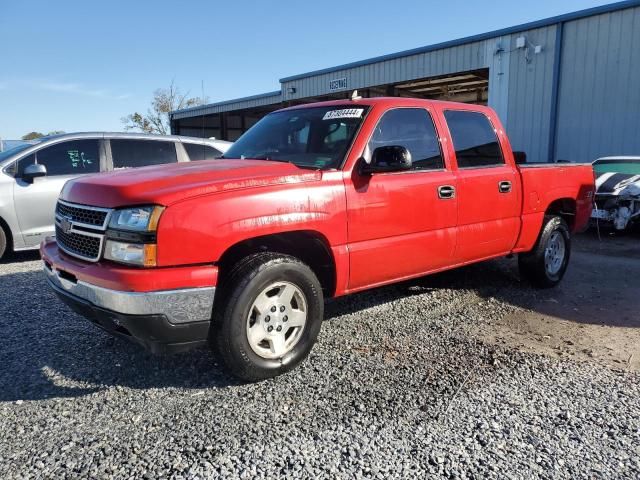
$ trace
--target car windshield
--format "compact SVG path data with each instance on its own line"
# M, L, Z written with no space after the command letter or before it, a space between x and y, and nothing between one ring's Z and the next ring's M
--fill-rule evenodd
M640 158L636 159L615 158L597 159L593 164L593 169L597 174L608 173L621 173L633 175L640 175Z
M34 143L38 143L36 142L32 143L27 143L19 145L4 151L0 152L0 162L4 161L5 160L13 155L25 150L30 147L34 145Z
M237 140L225 154L223 158L232 159L254 159L290 162L300 167L322 169L339 168L366 114L368 107L363 105L356 106L352 104L304 108L275 112L267 115Z

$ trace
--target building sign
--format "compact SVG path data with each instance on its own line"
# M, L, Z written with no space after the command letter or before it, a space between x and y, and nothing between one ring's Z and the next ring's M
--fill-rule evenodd
M343 90L348 88L347 81L347 77L342 77L344 78L334 79L329 81L329 89L330 91Z

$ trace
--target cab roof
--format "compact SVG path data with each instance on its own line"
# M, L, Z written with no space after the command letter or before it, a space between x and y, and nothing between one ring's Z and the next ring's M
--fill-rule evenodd
M384 108L388 108L396 106L415 106L434 107L440 109L472 109L478 111L492 111L489 107L481 105L448 101L425 99L402 97L375 97L373 98L345 99L316 102L297 105L277 110L278 111L295 110L295 109L332 106L372 106L380 106Z

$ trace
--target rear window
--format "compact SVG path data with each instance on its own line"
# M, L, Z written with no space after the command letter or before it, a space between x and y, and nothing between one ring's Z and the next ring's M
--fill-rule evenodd
M165 164L177 162L177 156L174 142L170 141L138 140L113 139L110 142L114 169L143 167L144 166Z
M622 173L632 175L640 175L640 159L625 159L621 158L619 159L598 159L593 164L593 169L597 174L608 173Z
M459 168L473 168L504 165L504 161L497 136L489 120L483 113L477 112L457 110L449 110L444 113L451 135Z
M222 155L222 153L210 146L202 144L187 143L183 143L184 146L191 161L206 160L216 159Z

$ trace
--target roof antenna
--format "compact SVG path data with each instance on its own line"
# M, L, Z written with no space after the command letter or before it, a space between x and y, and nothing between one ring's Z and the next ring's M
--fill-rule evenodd
M353 101L361 100L362 98L362 97L358 95L358 93L357 89L352 92L351 99Z

